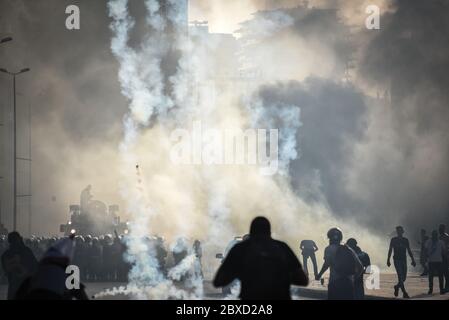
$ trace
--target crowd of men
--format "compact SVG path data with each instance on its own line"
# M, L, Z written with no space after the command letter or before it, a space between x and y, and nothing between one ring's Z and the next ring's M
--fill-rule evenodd
M369 255L361 250L355 239L351 238L347 240L345 245L341 245L343 234L338 228L331 228L328 233L329 245L324 252L324 264L319 274L315 254L318 248L313 240L303 240L300 245L303 258L304 271L308 274L308 258L312 261L315 279L322 280L323 273L330 268L328 291L328 299L364 299L364 288L363 277L371 263ZM422 276L428 276L429 287L428 294L433 294L434 277L438 277L439 293L444 294L449 292L449 237L445 225L441 224L437 230L433 230L429 238L425 230L421 230L421 241L420 262L423 268ZM404 235L405 231L402 226L396 226L396 235L391 239L388 252L387 267L391 267L391 258L393 254L393 264L395 268L398 280L393 289L394 296L398 297L401 290L404 299L410 298L405 287L405 282L407 278L407 255L411 257L411 266L416 267L416 262L411 249L409 241Z
M124 235L111 235L107 234L99 237L85 236L73 236L73 254L70 258L70 264L75 265L79 268L81 282L127 282L131 265L126 253L127 249ZM38 261L43 261L51 248L58 245L65 238L50 237L52 238L34 237L25 240L15 231L6 236L0 236L0 255L2 259L2 271L0 275L0 284L8 284L14 288L10 292L16 292L19 284L26 276L35 272ZM148 248L155 250L159 268L165 274L168 267L178 264L188 255L189 249L188 244L184 239L180 239L176 244L175 248L169 249L162 237L145 237L149 244ZM193 251L201 260L201 243L196 239L191 247Z
M350 238L343 244L343 232L338 228L331 228L327 234L329 244L324 251L324 263L319 272L316 260L316 253L319 249L314 240L302 240L300 246L303 258L302 265L287 244L271 238L271 225L265 217L256 217L250 227L250 233L230 248L223 260L213 282L216 287L227 287L237 280L241 283L240 299L290 299L290 285L305 286L309 284L308 259L312 261L314 278L321 281L325 272L329 269L328 290L328 299L341 300L364 299L364 274L369 272L370 256L359 247L356 239ZM82 281L119 281L126 282L132 261L127 259L125 236L114 236L91 237L73 236L60 239L52 238L34 238L25 240L16 232L12 232L5 238L0 239L2 266L9 283L8 298L27 297L37 297L60 298L64 296L80 298L87 297L79 291L66 291L64 285L66 275L62 269L72 263L80 268ZM422 231L421 262L424 268L423 276L429 276L429 294L433 294L433 278L438 276L441 295L448 292L448 258L449 238L445 225L440 225L438 230L432 231L430 238ZM409 298L405 285L407 274L407 254L411 259L411 266L417 266L403 227L399 226L395 228L397 235L391 239L386 266L391 267L391 256L399 281L394 287L394 296L398 296L401 290L404 298ZM182 238L168 251L161 237L146 237L146 241L156 250L155 254L162 272L166 272L169 255L173 265L180 263L192 250L200 261L202 255L201 244L197 239L190 248ZM59 284L58 290L46 283L48 279Z
M240 279L242 287L239 298L246 299L290 299L288 291L290 285L304 286L308 284L308 259L312 261L315 279L324 284L323 275L329 269L328 290L328 299L335 300L343 300L364 299L364 274L368 272L371 264L369 255L359 247L356 239L350 238L343 245L343 232L338 228L331 228L327 234L329 244L324 251L324 263L319 273L315 254L319 249L314 240L303 240L300 244L303 260L302 266L286 244L271 238L269 221L262 217L258 217L252 223L249 237L245 240L238 243L229 251L214 280L214 285L220 287L228 286L236 279ZM428 275L429 283L429 289L428 294L433 294L433 283L434 277L438 277L439 281L440 295L449 292L448 266L449 246L449 236L446 231L446 226L442 224L437 231L433 230L430 238L422 237L421 262L425 268L423 276ZM397 235L391 239L387 259L387 266L390 267L392 254L398 281L394 288L394 297L398 296L401 289L404 298L410 298L405 288L405 284L407 273L407 253L411 258L411 263L414 268L416 264L408 239L403 236L405 232L403 226L397 226L396 231Z
M129 264L125 261L124 254L126 250L125 244L120 237L112 237L110 234L98 237L86 236L76 236L74 240L76 248L73 258L72 264L77 265L81 273L81 280L86 281L127 281L127 276L129 269ZM41 260L48 249L60 240L60 238L54 237L49 238L39 237L34 237L30 239L24 239L24 245L30 249L37 261ZM3 254L8 248L8 238L3 235L0 239L0 254ZM1 279L2 283L6 283L6 276L3 272Z

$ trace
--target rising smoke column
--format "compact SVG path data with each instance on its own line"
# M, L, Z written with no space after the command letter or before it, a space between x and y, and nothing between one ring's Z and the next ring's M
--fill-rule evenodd
M113 21L111 28L114 32L111 47L120 64L119 77L123 93L130 101L129 107L130 111L124 121L125 135L120 149L123 160L123 176L130 176L129 168L133 168L139 161L138 156L133 151L144 132L154 124L154 119L158 120L158 125L166 126L167 131L173 124L177 125L183 120L200 119L207 128L220 127L220 118L216 115L220 97L209 97L210 86L199 86L198 99L193 102L188 93L189 81L203 82L212 76L206 67L208 50L197 50L194 55L189 51L191 44L178 38L177 47L187 53L181 56L177 73L170 78L174 91L174 102L169 96L165 95L164 84L160 62L169 49L167 45L169 39L164 37L164 29L167 25L166 18L158 14L158 1L145 1L148 11L147 24L158 32L145 38L139 51L128 47L129 34L134 25L134 21L129 15L127 7L128 2L123 0L109 1L109 11ZM135 185L125 185L122 192L129 204L129 210L132 214L127 256L133 267L130 273L129 292L138 298L167 297L182 297L187 294L174 288L172 280L178 280L183 273L187 275L195 296L201 297L202 293L199 275L195 271L195 258L191 253L177 266L168 272L168 279L160 273L155 256L155 249L147 236L156 232L155 228L151 226L151 219L162 213L153 207L141 173L142 169L137 165L137 177ZM231 208L227 205L230 179L212 168L206 167L197 171L207 198L204 211L209 222L206 238L206 246L213 250L230 240L235 234L231 225ZM175 10L165 16L176 26L180 23L177 6L171 2ZM252 126L271 125L275 123L253 117ZM281 139L287 141L283 145L291 149L295 149L295 141L284 134ZM167 112L176 104L179 108L175 114ZM294 155L282 156L287 161L296 154L289 150ZM293 121L298 120L299 114L293 113ZM122 292L115 289L111 294ZM266 112L265 118L273 116ZM176 220L183 218L176 214ZM254 110L248 110L255 114L259 114ZM287 112L280 113L289 117ZM135 289L144 286L142 290Z
M171 41L162 32L169 22L176 26L179 21L179 7L163 16L159 14L157 1L145 1L149 13L147 19L148 28L158 32L147 34L138 49L130 48L127 43L134 21L129 15L126 0L110 0L109 12L113 21L111 27L114 33L111 48L120 63L119 78L123 93L129 100L129 113L124 120L124 137L120 149L122 160L122 195L127 202L131 221L127 257L133 266L129 276L130 282L126 288L113 290L108 294L127 293L139 299L202 297L202 278L198 275L191 249L185 248L188 253L187 257L166 276L160 272L151 236L160 232L176 244L181 237L197 237L203 240L205 252L213 253L219 248L223 248L234 236L246 234L250 222L256 215L266 215L273 223L273 227L288 243L295 245L299 238L316 238L317 234L323 237L328 228L342 223L332 218L326 207L319 204L310 206L297 196L291 186L289 172L290 162L298 158L296 135L301 126L300 117L300 104L261 101L257 88L268 79L254 80L251 85L238 88L226 89L213 82L210 65L210 52L205 48L193 48L190 40L180 36ZM176 166L170 164L168 154L171 146L170 131L181 126L188 127L193 120L201 120L204 129L249 128L278 128L280 132L280 149L281 174L273 176L262 176L256 166ZM161 59L175 46L181 53L176 73L170 77L168 82L173 88L173 95L167 95L165 86L167 82L161 69ZM176 281L187 276L186 290L177 288ZM278 28L268 23L264 34L277 32ZM284 15L279 15L282 22L279 27L288 26L290 19ZM223 91L211 96L210 92L214 87ZM171 8L177 8L174 1ZM351 233L357 237L361 233ZM196 94L190 94L193 88Z
M136 167L136 185L132 188L123 188L123 196L127 199L132 217L127 244L128 250L126 256L132 267L129 276L129 283L128 288L109 291L108 294L127 293L141 299L150 298L162 299L172 297L179 298L198 297L202 295L202 285L200 275L194 270L198 268L195 256L188 248L184 248L190 253L180 264L168 272L168 277L164 276L159 267L156 257L156 249L152 240L149 236L155 232L150 223L150 219L155 213L147 196L148 192L145 187L138 162L137 156L133 153L133 149L142 130L150 125L153 115L165 115L174 104L171 98L164 93L164 81L160 63L163 57L169 52L168 41L164 32L169 22L176 26L182 22L180 18L180 8L175 1L169 1L168 12L166 16L161 15L158 1L150 0L144 1L148 12L147 20L148 26L156 31L153 35L146 38L139 50L135 50L128 46L129 34L134 25L134 21L128 14L128 0L112 0L108 3L109 13L113 21L110 27L114 33L111 48L120 63L119 79L122 87L122 93L130 100L129 113L124 120L124 138L120 148L123 159L123 175L130 175L129 168ZM176 288L172 280L179 280L185 274L189 274L187 287L195 288L192 296L187 292Z

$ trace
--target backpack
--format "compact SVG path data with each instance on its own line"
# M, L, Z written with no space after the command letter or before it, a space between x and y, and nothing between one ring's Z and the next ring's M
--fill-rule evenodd
M339 275L344 276L350 276L356 274L356 265L354 255L351 249L345 245L339 245L336 252L334 263L334 269Z

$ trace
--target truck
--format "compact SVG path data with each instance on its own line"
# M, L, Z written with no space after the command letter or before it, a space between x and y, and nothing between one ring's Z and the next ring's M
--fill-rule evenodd
M119 205L113 205L107 206L104 202L97 200L93 200L88 203L87 207L82 210L80 205L76 204L69 205L69 220L64 224L60 224L60 232L67 236L72 234L98 236L108 234L113 234L115 231L120 234L128 234L128 222L122 222L118 214L119 210Z

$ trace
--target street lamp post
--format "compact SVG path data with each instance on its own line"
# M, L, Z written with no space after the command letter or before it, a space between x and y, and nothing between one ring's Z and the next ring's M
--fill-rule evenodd
M13 77L13 120L14 124L13 139L13 154L14 158L13 163L13 194L14 192L13 199L13 228L15 232L17 229L17 133L17 128L16 105L16 76L31 70L29 68L25 68L17 72L10 72L6 69L0 68L0 72L5 73Z
M0 40L0 44L1 44L12 41L14 39L11 37L5 37ZM1 200L2 194L0 191L0 225L2 221L1 222L2 205ZM0 184L2 179L3 181L3 178L4 177L0 176ZM3 123L0 123L0 126L3 126Z

